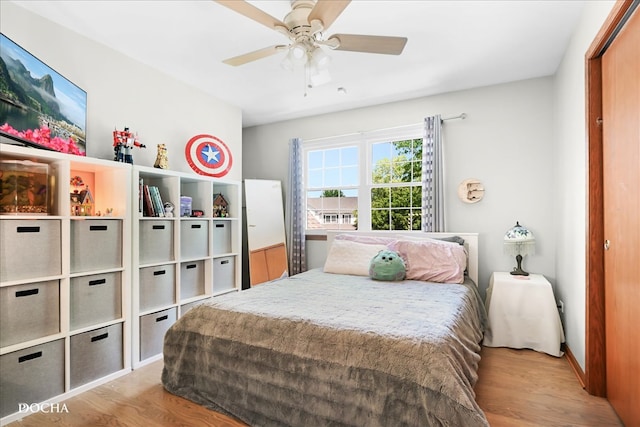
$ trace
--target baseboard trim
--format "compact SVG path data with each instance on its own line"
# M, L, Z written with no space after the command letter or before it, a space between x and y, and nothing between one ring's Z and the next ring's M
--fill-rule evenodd
M569 364L581 385L582 389L586 388L585 375L584 371L583 371L569 347L565 343L565 355Z

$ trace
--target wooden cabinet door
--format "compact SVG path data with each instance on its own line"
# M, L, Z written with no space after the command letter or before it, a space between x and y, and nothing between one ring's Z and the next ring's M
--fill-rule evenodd
M603 117L603 193L604 199L605 273L606 375L608 399L624 423L629 426L640 426L640 406L638 402L640 391L640 336L637 329L640 323L640 194L640 9L638 7L602 57Z

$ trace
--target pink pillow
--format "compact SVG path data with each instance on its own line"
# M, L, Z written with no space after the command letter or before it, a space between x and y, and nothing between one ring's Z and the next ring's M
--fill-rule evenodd
M464 247L456 243L445 242L431 239L422 241L399 240L392 242L388 245L389 248L399 253L405 261L407 269L407 274L406 279L445 283L462 283L464 279L464 272L466 268L466 251Z

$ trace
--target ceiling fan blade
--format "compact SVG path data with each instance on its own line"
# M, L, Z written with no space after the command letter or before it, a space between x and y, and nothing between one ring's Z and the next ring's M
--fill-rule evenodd
M277 26L286 28L286 25L280 20L259 9L243 0L213 0L218 3L240 14L272 29L276 29Z
M226 64L233 66L238 66L257 60L270 56L277 53L280 50L287 48L287 46L279 45L274 45L261 49L241 55L227 59L223 61Z
M338 34L333 34L327 41L327 45L331 46L333 39L337 39L339 43L335 50L339 50L359 52L398 55L402 53L407 41L406 37L375 36L369 35Z
M352 0L318 0L317 2L309 14L308 21L311 25L312 20L320 20L323 25L323 30L326 30L337 18L341 14L351 1Z

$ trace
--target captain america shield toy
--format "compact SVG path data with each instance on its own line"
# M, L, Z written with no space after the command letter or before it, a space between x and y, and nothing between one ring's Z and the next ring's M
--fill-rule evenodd
M214 177L221 177L227 174L232 166L232 154L224 142L215 136L202 134L195 136L189 140L185 148L185 156L190 167L198 174Z

